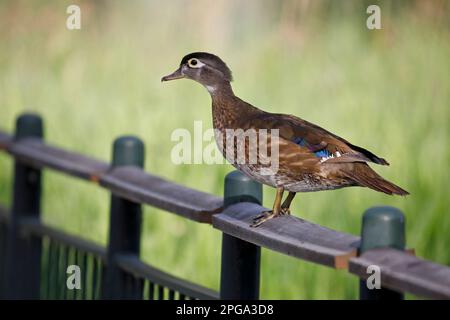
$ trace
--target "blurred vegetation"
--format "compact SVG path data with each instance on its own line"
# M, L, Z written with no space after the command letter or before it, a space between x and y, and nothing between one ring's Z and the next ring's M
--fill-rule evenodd
M226 61L234 72L234 93L267 111L291 113L318 124L388 159L392 165L388 168L376 167L377 172L411 192L408 198L390 197L366 189L356 188L299 195L293 205L293 212L298 216L340 231L359 234L362 211L371 206L381 204L397 206L407 214L407 246L415 248L418 256L450 265L450 221L448 196L450 152L450 34L449 3L445 1L223 1L178 1L0 1L0 127L12 132L16 116L26 110L38 112L45 118L47 142L109 161L113 138L123 134L134 134L146 141L146 170L185 185L219 195L223 192L223 178L232 168L228 165L175 165L170 161L171 133L176 128L192 129L194 120L204 120L204 127L211 127L210 97L201 86L186 80L161 85L160 77L175 69L184 54L201 50L216 53ZM145 260L174 274L216 289L219 283L221 234L209 226L198 224L145 206L142 254ZM50 171L45 172L43 217L47 223L103 244L107 238L108 194L100 188ZM261 298L326 299L357 299L357 280L343 271L336 271L263 250ZM0 153L0 203L10 204L12 162L6 155ZM80 4L82 12L82 29L70 32L65 26L67 5ZM381 6L382 30L369 31L366 27L366 6L375 3ZM274 197L273 189L266 188L264 205L270 206Z

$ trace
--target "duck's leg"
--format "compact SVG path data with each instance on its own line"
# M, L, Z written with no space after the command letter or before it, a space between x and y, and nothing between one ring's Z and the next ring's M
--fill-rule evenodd
M261 214L253 219L253 223L249 226L253 227L256 227L260 225L266 221L276 217L280 215L281 213L281 203L284 190L283 188L277 188L277 190L276 197L274 202L273 209L270 211L266 211Z
M289 192L288 196L287 197L284 201L281 206L281 214L286 215L290 215L290 207L291 203L294 198L296 194L295 192Z

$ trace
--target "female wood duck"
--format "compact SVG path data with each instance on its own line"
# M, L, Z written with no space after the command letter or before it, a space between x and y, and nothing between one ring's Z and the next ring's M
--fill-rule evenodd
M367 161L382 165L390 165L385 159L379 157L367 150L354 145L334 134L318 126L292 115L270 113L261 110L235 96L231 87L232 75L230 70L224 62L217 56L206 52L197 52L186 55L182 60L178 69L173 73L162 78L161 81L166 81L184 78L192 79L203 85L211 95L212 102L213 125L216 130L216 139L224 156L227 156L226 149L231 146L225 140L227 129L258 130L264 129L269 130L278 129L279 139L271 139L278 144L278 170L272 175L262 175L260 169L261 164L238 163L232 162L235 167L251 178L259 182L277 188L277 193L272 210L255 217L251 227L256 227L268 220L284 214L290 214L289 207L296 193L336 189L351 186L367 187L391 195L409 195L407 191L384 179L369 167ZM236 141L233 137L231 148L236 152ZM285 190L290 192L282 204L282 198ZM245 149L251 148L250 144L246 142ZM221 147L222 138L226 148Z

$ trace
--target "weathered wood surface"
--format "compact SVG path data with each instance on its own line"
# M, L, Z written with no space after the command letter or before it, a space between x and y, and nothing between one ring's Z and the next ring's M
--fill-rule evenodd
M12 137L4 132L0 131L0 150L4 150L8 148L8 147L12 141Z
M283 216L268 221L256 228L249 227L254 217L267 209L256 204L250 203L239 203L228 207L221 213L213 216L212 224L215 228L219 229L228 234L255 244L264 247L308 261L313 262L340 269L346 269L349 258L356 255L356 249L359 244L359 238L355 236L338 232L310 222L291 216Z
M27 138L9 144L7 151L22 162L38 168L46 167L74 176L94 181L97 181L99 176L106 172L110 166L106 163L77 153L65 151L65 150L42 143L41 140L34 138Z
M368 278L367 269L368 265L375 265L380 267L381 275L381 286L399 291L412 293L416 295L436 299L450 299L450 267L441 265L415 257L409 253L387 248L381 248L368 251L359 257L351 259L349 265L349 272L354 274L364 279Z
M181 279L144 263L135 255L119 255L116 259L118 265L123 270L138 277L145 278L158 285L177 291L186 296L204 300L207 299L219 299L219 296L217 292L205 287L200 286L194 283Z
M111 169L110 164L76 153L63 150L44 143L40 139L30 138L13 141L9 135L0 131L0 143L4 142L5 149L20 161L34 167L41 168L46 167L69 175L96 182L100 182L101 185L117 195L129 200L153 206L185 217L198 222L210 223L212 214L222 210L223 199L206 193L184 187L148 173L138 168L126 167Z
M221 210L223 203L223 199L206 193L184 187L173 183L156 176L146 173L139 169L134 167L117 167L101 177L100 184L110 190L115 194L133 201L148 204L168 211L173 212L195 221L210 223L212 214Z

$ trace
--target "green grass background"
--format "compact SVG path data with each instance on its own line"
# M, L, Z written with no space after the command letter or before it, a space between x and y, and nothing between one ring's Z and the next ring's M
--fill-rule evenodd
M177 67L183 55L200 50L216 53L226 61L234 72L233 88L238 96L268 111L291 113L318 124L388 159L391 167L373 166L383 176L405 188L412 194L408 198L391 197L366 189L356 188L316 193L300 194L293 205L293 214L343 232L359 234L362 212L368 207L382 204L395 206L405 212L407 223L407 245L416 249L417 255L444 264L450 265L449 165L450 161L450 44L449 5L444 1L378 1L382 11L382 30L370 31L365 27L367 1L243 1L1 1L0 6L0 128L12 132L15 119L22 111L36 111L45 119L46 140L50 143L109 161L113 138L125 134L133 134L142 138L146 146L146 170L181 184L222 196L224 175L233 168L229 165L175 165L170 161L171 133L176 128L192 129L194 120L203 120L205 129L211 127L210 97L201 86L186 80L161 84L160 78ZM209 226L197 224L150 207L145 207L142 241L142 255L145 261L185 278L215 289L219 287L221 234ZM109 194L96 186L52 172L45 171L43 201L44 220L49 224L102 244L106 244ZM357 279L347 273L308 263L263 249L262 256L261 297L281 299L357 299ZM6 155L0 154L0 203L10 205L13 162ZM66 7L73 2L82 8L82 29L77 32L65 29ZM273 189L264 188L264 205L270 206L274 197Z

